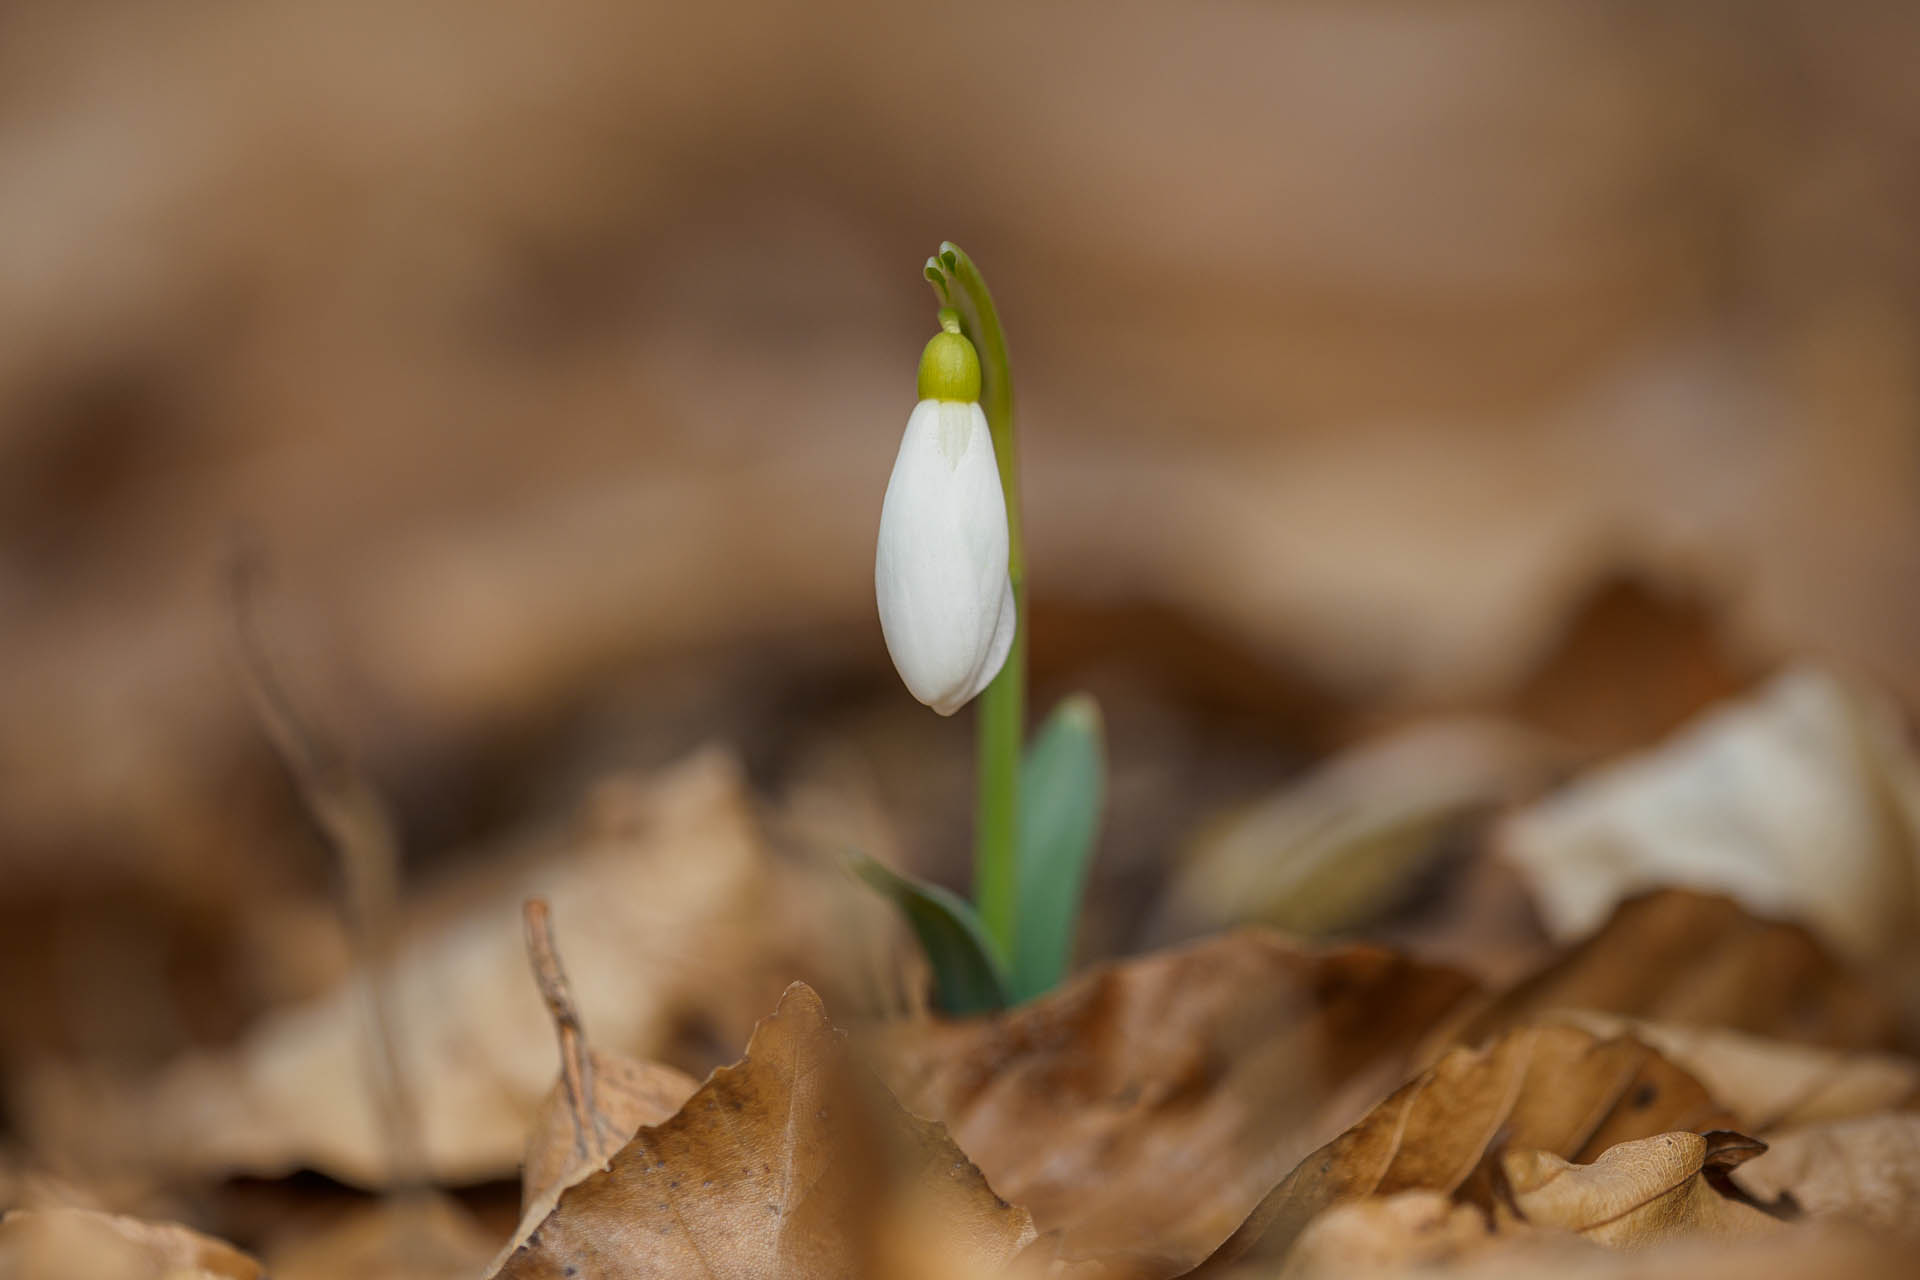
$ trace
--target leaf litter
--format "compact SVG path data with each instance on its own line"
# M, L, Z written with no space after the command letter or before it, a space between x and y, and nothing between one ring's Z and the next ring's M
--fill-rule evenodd
M1625 880L1603 915L1511 981L1367 943L1309 942L1270 929L1244 928L1090 969L1056 990L1001 1013L949 1020L928 1013L923 999L854 1000L837 1029L820 996L803 983L751 1024L750 1004L795 969L831 975L850 956L886 955L847 908L850 886L798 874L763 825L738 764L715 750L598 793L589 821L571 838L501 861L492 880L398 919L382 967L367 976L388 993L394 1057L421 1115L421 1165L406 1164L356 1066L366 1046L363 995L352 988L268 1017L230 1049L186 1057L143 1090L93 1087L43 1074L18 1096L40 1150L85 1150L154 1185L312 1169L390 1194L318 1225L261 1240L274 1276L407 1278L683 1275L1176 1277L1668 1272L1699 1240L1772 1242L1755 1267L1788 1256L1839 1275L1873 1274L1920 1206L1919 1073L1895 982L1827 941L1833 899ZM260 1275L241 1251L153 1217L17 1208L0 1225L9 1274L46 1275L56 1256L97 1259L97 1274ZM1517 774L1468 768L1461 790L1413 808L1482 829L1516 776L1540 785L1523 752ZM1527 816L1562 802L1521 799L1520 817L1494 821L1486 857L1533 858L1536 885L1553 827ZM518 1173L518 1227L485 1223L433 1188ZM746 1055L700 1080L664 1058L685 1054L685 1019L697 1012L711 1041L739 1035ZM1707 786L1684 750L1647 767L1671 769L1682 792ZM725 963L700 973L665 959L700 940ZM1640 804L1636 791L1568 792L1596 811ZM556 920L584 982L563 971ZM510 920L522 908L526 957Z

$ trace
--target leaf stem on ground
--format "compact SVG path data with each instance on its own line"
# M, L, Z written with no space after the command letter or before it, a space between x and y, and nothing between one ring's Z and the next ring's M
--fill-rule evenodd
M550 906L543 898L526 899L523 910L529 959L541 996L556 1030L560 1050L562 1079L575 1129L576 1148L582 1161L592 1157L601 1120L596 1106L593 1064L586 1042L583 1025L553 939Z

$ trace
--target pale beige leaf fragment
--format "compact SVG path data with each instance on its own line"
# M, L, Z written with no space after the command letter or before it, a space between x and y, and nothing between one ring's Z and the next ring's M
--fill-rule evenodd
M0 1275L10 1280L161 1280L266 1280L260 1264L231 1246L176 1223L153 1222L84 1208L15 1209L0 1219Z
M1908 951L1920 922L1920 763L1903 730L1898 710L1888 700L1815 667L1791 669L1743 700L1715 709L1652 751L1595 772L1514 816L1499 833L1500 848L1529 881L1550 931L1562 941L1584 936L1599 927L1619 901L1651 888L1671 885L1730 895L1757 914L1804 922L1837 952L1859 963Z
M1787 1194L1811 1217L1843 1219L1871 1227L1912 1233L1920 1223L1920 1115L1904 1113L1859 1116L1770 1136L1768 1153L1743 1166L1735 1176L1740 1185L1764 1200Z

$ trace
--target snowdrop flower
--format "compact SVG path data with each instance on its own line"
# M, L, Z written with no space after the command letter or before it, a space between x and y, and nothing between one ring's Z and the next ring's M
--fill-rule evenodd
M919 368L918 402L909 418L883 502L875 565L875 588L883 634L896 669L912 694L942 715L952 715L986 688L1007 660L1015 635L1016 609L1009 571L1009 538L1006 507L988 423L979 403L981 374L978 357L952 313L942 313L943 331L928 342Z

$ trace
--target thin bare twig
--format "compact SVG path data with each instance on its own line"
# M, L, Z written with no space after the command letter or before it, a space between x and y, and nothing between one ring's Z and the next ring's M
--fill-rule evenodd
M423 1121L399 1054L391 985L399 853L395 827L379 794L341 751L314 732L298 712L268 656L252 607L261 570L257 560L237 554L231 563L227 584L237 649L248 702L287 769L302 800L339 862L343 879L343 909L367 999L370 1086L384 1120L393 1184L401 1190L425 1186L427 1170Z
M550 906L543 898L530 898L522 905L530 964L559 1041L563 1082L575 1128L576 1149L582 1161L592 1159L601 1136L602 1119L596 1103L593 1067L582 1022L553 941Z

